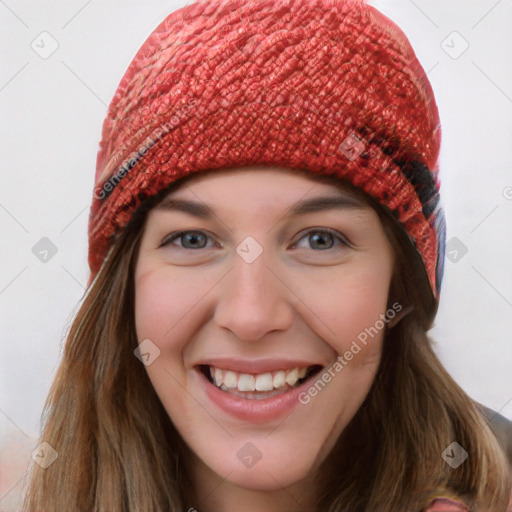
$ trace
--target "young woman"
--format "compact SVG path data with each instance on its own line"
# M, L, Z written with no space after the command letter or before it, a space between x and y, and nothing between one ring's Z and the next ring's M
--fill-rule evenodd
M24 504L24 511L249 511L415 512L466 511L505 512L509 510L512 481L508 422L471 400L447 373L434 353L428 335L437 311L444 260L444 218L439 199L438 158L440 142L439 118L432 89L404 34L386 17L360 1L301 0L213 1L192 4L171 14L148 38L127 70L112 101L104 126L90 218L89 253L91 276L88 292L71 328L58 374L48 397L42 437L59 456L45 468L34 465Z

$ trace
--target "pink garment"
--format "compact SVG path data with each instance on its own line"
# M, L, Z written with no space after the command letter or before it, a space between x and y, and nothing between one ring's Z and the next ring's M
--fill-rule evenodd
M425 512L470 512L470 510L463 504L457 501L445 498L437 498L430 503Z
M424 512L471 512L469 508L462 503L461 502L446 498L436 498L427 507ZM508 512L512 512L512 494L509 504Z

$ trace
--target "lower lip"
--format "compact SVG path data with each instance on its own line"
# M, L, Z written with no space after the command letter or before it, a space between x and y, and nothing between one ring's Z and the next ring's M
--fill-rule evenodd
M299 386L284 393L260 400L254 399L246 399L221 390L207 379L200 370L196 369L203 387L208 398L221 409L227 413L241 420L253 423L265 423L283 416L290 413L296 406L300 404L298 397L300 393L306 390L310 385L310 378Z

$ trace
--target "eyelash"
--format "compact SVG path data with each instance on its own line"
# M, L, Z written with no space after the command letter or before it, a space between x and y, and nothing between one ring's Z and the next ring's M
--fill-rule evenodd
M351 247L351 245L346 238L336 231L329 228L311 228L305 232L293 246L294 247L303 239L312 234L317 233L327 233L333 236L333 238L338 240L342 245L347 247ZM188 233L199 233L204 235L208 238L212 238L207 233L201 230L186 230L177 232L166 237L159 247L164 247L169 245L175 240L180 238ZM192 249L183 247L179 247L179 248L190 251L198 250L207 248L207 247L196 249ZM324 252L320 250L314 252ZM331 248L327 249L324 250L333 249Z

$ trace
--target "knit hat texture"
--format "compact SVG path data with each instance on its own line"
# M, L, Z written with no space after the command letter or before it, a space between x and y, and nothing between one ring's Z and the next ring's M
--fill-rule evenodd
M113 243L142 202L181 178L200 171L257 165L309 170L314 175L329 175L348 181L385 205L404 227L423 262L434 298L438 301L444 265L445 221L439 198L438 160L441 137L439 118L432 88L406 36L389 18L360 0L202 0L172 12L148 37L128 67L111 102L103 125L89 223L89 263L92 282Z

